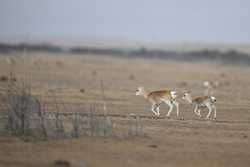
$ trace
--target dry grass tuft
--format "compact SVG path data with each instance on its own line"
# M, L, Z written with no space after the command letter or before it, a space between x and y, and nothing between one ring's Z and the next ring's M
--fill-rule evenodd
M81 88L80 91L82 94L85 93L85 89L83 88Z
M130 74L129 76L129 80L133 81L134 79L135 81L135 75L134 74Z
M3 82L7 82L9 80L8 76L4 75L0 76L0 81Z
M5 75L1 75L0 78L0 82L8 82L8 81L12 82L16 82L17 80L17 78L15 77L10 77Z
M95 70L94 69L91 73L93 77L97 76L98 74L99 73Z
M61 60L57 60L56 62L56 66L59 68L64 68L65 66L65 65Z

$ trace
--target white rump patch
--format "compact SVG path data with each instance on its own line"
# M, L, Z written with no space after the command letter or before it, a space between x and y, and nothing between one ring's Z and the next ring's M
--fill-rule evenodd
M177 92L175 91L174 91L169 92L171 93L171 96L174 100L177 96Z

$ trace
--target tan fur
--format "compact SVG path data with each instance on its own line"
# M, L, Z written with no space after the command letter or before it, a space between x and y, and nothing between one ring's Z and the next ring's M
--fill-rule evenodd
M194 97L193 96L192 101L197 103L199 104L202 103L210 98L208 97L210 96L196 96L198 97Z
M170 99L171 97L171 93L170 92L172 91L168 90L158 90L160 91L155 91L148 93L147 97L150 98L165 98L163 99L167 98Z
M173 103L176 106L177 110L177 117L179 113L178 104L178 103L175 98L171 93L175 92L176 91L165 90L153 91L147 94L143 87L138 87L138 89L136 91L136 95L142 96L146 98L150 103L151 101L152 107L152 111L155 115L159 115L159 107L161 103L166 103L170 107L169 111L167 115L169 117L171 112L173 108Z
M186 94L185 92L182 98L188 102L188 103L196 105L195 106L194 113L200 117L201 117L200 110L203 107L205 107L209 109L209 112L207 116L205 117L208 119L213 109L214 113L214 119L216 119L216 105L215 107L216 98L212 96L199 96L193 97L192 98L191 93L187 92Z

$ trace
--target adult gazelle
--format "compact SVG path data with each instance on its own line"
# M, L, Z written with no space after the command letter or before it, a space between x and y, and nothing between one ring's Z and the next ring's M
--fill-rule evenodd
M152 105L151 107L151 111L156 115L159 116L160 114L160 110L159 108L162 103L168 104L169 108L168 112L166 116L169 118L174 106L176 106L177 118L179 115L179 104L176 100L177 94L177 92L172 90L162 90L154 91L147 93L144 88L145 87L138 87L136 91L136 95L138 96L142 96L148 100Z

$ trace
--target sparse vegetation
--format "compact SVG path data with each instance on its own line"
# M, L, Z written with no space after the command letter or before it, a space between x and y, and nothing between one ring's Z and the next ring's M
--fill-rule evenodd
M129 80L133 81L134 79L135 81L135 75L131 74L129 76Z
M56 66L59 68L64 68L65 65L64 64L62 61L58 60L57 62L56 60Z
M85 93L85 89L83 88L81 88L80 91L81 93Z
M12 78L13 74L9 76L11 82L7 82L4 94L4 105L6 106L8 119L8 128L12 135L26 137L30 136L35 137L38 139L59 138L77 138L85 136L114 136L116 135L113 129L113 123L109 115L107 115L106 106L106 101L102 79L101 81L102 99L104 103L103 110L104 114L100 115L97 113L99 113L97 105L94 102L87 113L84 113L68 111L66 108L72 107L72 104L68 104L63 102L59 102L56 96L54 91L51 92L54 99L54 103L56 111L54 112L50 112L46 111L46 104L41 102L37 97L33 96L31 87L31 83L25 80L24 81L14 82ZM143 127L139 115L134 117L129 117L130 122L127 126L127 131L118 134L120 135L122 134L132 136L138 136L143 134ZM133 123L133 119L136 119L135 123ZM82 88L81 91L85 91Z
M4 75L0 76L0 81L3 82L7 82L9 80L8 76Z
M139 162L141 166L149 167L154 166L197 166L231 166L236 164L240 166L249 166L249 160L249 107L250 94L249 87L249 68L245 66L227 66L204 62L197 63L159 59L131 59L127 57L119 58L106 55L98 56L86 54L59 54L30 52L20 64L19 58L14 68L17 80L16 85L22 82L22 78L28 78L25 83L27 92L24 99L32 105L36 98L41 104L42 116L31 117L31 126L25 126L25 136L32 133L40 139L47 135L45 142L27 137L16 137L6 133L7 114L5 104L5 85L9 82L0 82L0 142L1 146L0 159L0 166L16 166L21 167L46 166L53 166L58 161L64 161L72 166L85 162L90 166L124 166L137 167ZM177 120L175 116L170 119L164 118L168 110L167 106L162 106L160 117L153 117L144 99L134 97L136 86L145 85L150 90L154 90L170 88L182 93L187 89L191 89L195 96L203 93L204 89L202 82L214 80L220 83L216 89L215 96L218 100L218 113L216 121L199 120L192 112L192 107L186 104L178 97L180 104L180 116L184 120ZM8 73L9 65L4 62L4 56L0 56L0 76ZM67 64L67 68L59 68L54 64L58 61ZM39 69L34 68L33 60L38 61ZM129 74L133 74L136 78L132 82L129 78ZM98 72L97 76L92 76L92 71ZM203 110L200 114L207 115L207 111ZM32 112L37 113L34 105ZM84 95L80 90L84 88ZM147 48L146 52L151 51ZM223 72L224 77L220 76ZM15 53L7 53L11 55Z
M1 75L0 78L0 82L16 82L17 80L17 78L15 77L10 77L6 75Z
M10 82L7 83L3 94L4 102L3 106L4 105L7 111L8 120L8 124L7 126L11 133L11 134L21 136L25 135L29 135L33 133L32 131L35 127L37 131L37 128L42 124L39 124L33 119L37 116L42 116L41 105L40 101L34 96L32 94L30 85L24 81L14 82L12 78L12 74L8 77L10 78ZM44 130L42 125L39 129Z

